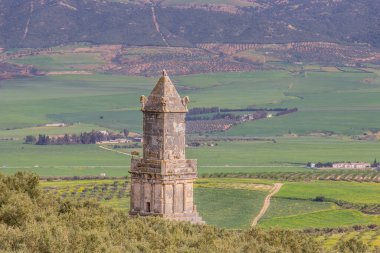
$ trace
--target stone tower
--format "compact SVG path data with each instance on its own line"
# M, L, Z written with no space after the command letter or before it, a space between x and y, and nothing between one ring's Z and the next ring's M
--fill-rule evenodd
M161 77L148 98L141 96L140 101L142 106L141 109L143 113L143 157L139 158L133 157L131 163L131 175L132 179L131 188L131 196L130 215L156 215L171 219L189 221L195 223L204 223L198 214L195 206L193 202L193 183L197 176L197 160L187 160L185 157L185 116L187 111L187 104L190 98L186 97L181 99L175 87L164 69L162 77Z

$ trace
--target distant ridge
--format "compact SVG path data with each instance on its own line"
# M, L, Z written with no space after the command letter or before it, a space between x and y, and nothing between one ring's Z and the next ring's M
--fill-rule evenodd
M147 45L164 46L184 46L191 47L198 43L282 43L306 41L322 41L344 43L367 43L380 48L380 5L378 0L324 0L306 1L302 0L282 1L256 0L256 5L239 6L195 5L190 2L186 5L163 5L159 3L131 4L91 0L1 0L0 5L0 47L10 48L23 47L48 47L56 45L78 42L89 42L95 44L123 44L133 46Z

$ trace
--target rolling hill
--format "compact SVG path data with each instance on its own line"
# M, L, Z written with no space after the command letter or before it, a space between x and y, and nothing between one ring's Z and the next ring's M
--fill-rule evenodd
M122 44L132 46L150 45L161 46L183 46L190 47L200 43L282 43L308 41L320 41L344 43L367 43L376 47L380 47L380 3L376 0L324 0L304 1L300 0L280 1L257 0L223 1L156 1L152 3L146 1L46 0L1 0L0 5L0 47L6 48L29 47L48 47L56 45L78 42L89 42L95 44Z

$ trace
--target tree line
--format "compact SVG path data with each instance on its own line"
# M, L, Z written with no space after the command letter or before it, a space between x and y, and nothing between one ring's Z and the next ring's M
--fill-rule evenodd
M256 108L250 107L237 109L233 109L214 107L195 107L190 109L189 110L187 114L188 115L197 115L201 114L218 113L242 112L252 112L261 111L274 112L278 112L275 116L280 116L289 113L296 112L299 110L296 108L279 108L281 107L275 108Z
M126 133L129 131L125 131L122 133L103 132L94 130L90 132L84 132L79 134L65 134L62 136L56 136L52 137L44 134L40 134L37 138L35 136L29 135L25 137L25 144L46 145L58 145L81 144L96 144L97 142L108 141L119 139L127 137Z

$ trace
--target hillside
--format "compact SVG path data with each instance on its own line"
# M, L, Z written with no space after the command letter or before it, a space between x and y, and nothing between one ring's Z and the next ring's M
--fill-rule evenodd
M21 47L49 47L54 45L78 42L89 42L95 44L110 44L172 46L193 46L200 43L282 43L306 41L319 41L349 43L359 42L368 43L376 47L380 47L380 3L376 0L365 0L361 1L349 0L319 0L306 2L301 0L281 1L258 0L252 1L198 1L194 4L183 1L156 1L152 4L145 1L105 1L85 0L81 1L67 0L2 0L0 4L0 47L10 48Z

